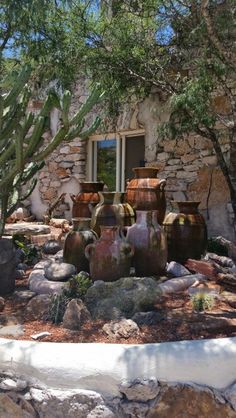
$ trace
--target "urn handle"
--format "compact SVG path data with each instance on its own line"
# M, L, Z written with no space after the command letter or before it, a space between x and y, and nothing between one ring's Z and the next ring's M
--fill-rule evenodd
M166 185L166 179L161 179L159 183L159 187L161 191L163 191Z
M88 260L90 260L92 250L93 252L95 248L95 246L92 242L91 244L88 244L85 248L85 255Z
M75 195L70 193L70 197L73 202L76 203L76 196Z

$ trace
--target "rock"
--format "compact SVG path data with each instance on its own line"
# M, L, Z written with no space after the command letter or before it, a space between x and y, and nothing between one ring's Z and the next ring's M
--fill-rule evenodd
M93 418L97 415L91 415L93 410L99 406L103 406L104 402L102 396L96 392L78 389L62 391L64 390L55 390L51 389L43 390L32 388L30 392L32 399L33 405L37 412L39 417L51 418L55 417L55 410L56 412L56 418L67 418L65 417L76 418L83 417L83 418L91 416Z
M176 277L180 277L185 276L190 274L190 271L187 269L182 265L181 264L174 261L170 261L172 262L168 263L166 271Z
M25 208L24 207L20 207L12 214L15 215L16 220L22 221L25 218L29 217L30 215L29 211Z
M121 402L121 408L122 412L119 411L119 413L118 417L138 418L142 418L146 417L150 407L148 403L139 402L135 401L131 402L126 400L122 401ZM158 417L160 416L156 417L154 418L160 418Z
M234 293L229 292L225 291L220 294L221 301L222 299L225 303L226 302L232 307L236 309L236 294Z
M72 275L76 274L76 269L74 265L66 263L62 263L52 262L50 265L45 267L45 275L48 280L57 281L65 281L69 279Z
M18 234L23 235L31 235L46 234L50 234L51 231L49 226L41 224L34 224L25 222L23 223L9 224L5 225L5 234L8 235Z
M217 279L218 272L216 266L211 262L202 260L188 259L185 264L185 265L189 270L193 272L198 273L205 275L208 279Z
M185 276L172 279L166 281L160 284L159 287L162 292L163 296L168 294L182 291L194 285L196 285L205 281L206 279L205 275L199 274L192 274L194 275Z
M18 270L17 268L15 275L16 279L22 279L26 278L26 274L24 270Z
M211 260L215 262L223 267L235 267L234 261L230 258L225 256L221 256L214 253L206 253L205 257L203 258L206 260Z
M18 300L21 301L29 301L31 299L35 296L36 296L36 293L29 290L24 290L20 291L16 291L13 293L13 297Z
M50 304L51 300L49 295L37 295L31 299L27 305L26 310L26 315L30 320L34 320L38 319L39 320L43 319L43 320L47 319Z
M119 389L122 394L125 395L128 400L133 401L137 401L146 402L150 400L155 398L159 393L160 391L160 387L158 382L156 378L152 377L154 378L146 379L136 379L133 381L124 381L119 385Z
M232 242L224 238L225 237L217 236L219 237L214 237L214 241L218 243L223 246L226 250L228 254L228 256L236 262L236 245Z
M31 338L35 340L43 339L44 338L51 335L51 333L44 331L46 332L42 332L37 334L31 335Z
M28 265L24 263L19 263L17 266L17 270L23 270L24 271L28 269Z
M151 311L149 312L137 312L132 318L133 321L137 323L138 326L145 325L154 325L164 319L164 314L155 311Z
M57 253L61 250L61 247L57 240L48 240L43 246L42 251L46 254L51 254L53 255Z
M3 297L0 297L0 311L4 311L3 310L5 306L5 301Z
M44 266L43 268L40 266L44 265L43 266L47 265L51 262L47 260L46 261L35 264L34 270L30 273L29 280L29 289L37 294L48 294L61 293L63 288L64 288L65 284L64 282L60 282L52 281L47 280L44 274Z
M104 325L102 329L107 334L110 339L117 339L124 338L126 339L130 337L135 337L139 335L139 329L136 323L130 319L122 319L118 321L114 320Z
M111 410L111 409L104 405L98 405L88 414L86 418L118 418Z
M133 277L128 277L126 278L122 278L114 282L110 282L96 281L88 290L85 297L85 303L91 313L93 318L106 320L122 318L122 317L131 318L136 312L145 311L150 311L160 298L162 293L160 288L154 279L146 277L141 278Z
M224 397L230 402L235 411L236 411L236 384L231 385L229 388L226 389L224 393Z
M30 415L25 415L21 407L14 403L10 398L10 397L5 394L1 393L0 396L0 417L5 418L30 418Z
M87 321L91 320L91 316L89 312L83 302L79 299L72 299L67 306L63 319L63 327L68 329L75 330L79 330L82 324Z
M66 225L69 225L69 221L67 219L55 218L51 218L49 224L49 225L53 226L57 228L62 228Z
M19 262L20 263L22 263L23 262L25 258L25 254L23 250L19 248L17 248L15 254L16 264L18 269ZM24 270L23 268L22 270Z
M0 336L7 336L18 337L23 335L24 333L24 329L22 325L18 324L14 325L10 325L4 326L0 328Z
M236 286L236 273L219 273L218 276L218 282L220 283L234 287Z
M5 390L11 391L9 390L17 391L21 391L27 388L27 382L22 380L17 379L16 381L8 378L9 379L4 379L0 384L0 389Z
M188 385L178 384L167 387L164 387L159 395L158 400L154 405L150 407L146 418L186 418L190 417L203 418L208 418L212 417L217 418L235 418L235 413L230 406L219 402L219 401L209 389L202 388L195 385Z

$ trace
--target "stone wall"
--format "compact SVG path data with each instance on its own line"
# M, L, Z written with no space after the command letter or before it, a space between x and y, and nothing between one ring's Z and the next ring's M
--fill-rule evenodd
M235 237L233 226L233 216L228 187L218 164L211 142L199 136L191 134L180 140L162 140L157 131L162 122L168 120L168 113L167 104L156 94L154 93L140 103L134 103L130 107L126 106L118 119L116 127L116 132L133 131L142 127L145 131L145 157L147 165L160 167L159 177L167 178L166 192L168 201L192 199L201 201L200 207L207 221L209 235L222 235L234 241ZM32 211L40 218L50 203L62 192L73 193L79 193L79 181L86 179L87 152L87 141L82 141L78 138L70 143L62 144L47 160L46 165L40 173L38 185L31 197ZM86 83L83 79L75 89L71 112L73 113L86 101ZM214 100L214 105L221 114L226 114L228 110L228 105L223 96L216 96ZM69 219L71 215L70 211L72 204L68 193L66 198L67 204L58 208L57 214ZM221 144L226 160L229 156L229 142L223 126L221 126ZM60 118L56 111L51 114L51 132L55 131ZM88 124L92 121L95 113L100 110L95 108L94 115L89 115ZM106 132L115 130L108 124Z
M0 414L1 418L83 418L191 418L236 418L236 384L219 391L209 387L192 384L159 382L156 378L144 379L137 379L133 381L122 381L119 387L119 396L107 398L97 392L79 389L61 390L36 385L31 383L24 377L5 372L0 374Z

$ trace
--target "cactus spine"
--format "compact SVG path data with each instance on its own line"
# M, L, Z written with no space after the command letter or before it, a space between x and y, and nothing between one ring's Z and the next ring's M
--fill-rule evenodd
M87 129L83 129L85 123L84 119L88 112L90 112L95 104L103 97L104 93L97 86L92 92L85 103L73 117L69 119L69 112L71 101L71 93L67 90L61 99L55 91L50 92L40 112L37 116L27 110L31 93L27 85L32 70L28 66L23 68L21 72L17 77L12 88L7 94L3 94L0 89L0 203L1 207L0 228L0 237L3 235L6 219L15 209L19 200L24 200L26 196L20 196L20 187L30 181L29 189L27 192L27 196L30 194L35 186L36 182L33 178L37 171L43 167L45 158L63 141L70 141L77 137L85 139L96 130L100 123L100 118L96 118L94 123ZM60 110L62 123L55 135L51 140L49 144L45 144L43 135L47 129L46 122L52 108L57 108Z

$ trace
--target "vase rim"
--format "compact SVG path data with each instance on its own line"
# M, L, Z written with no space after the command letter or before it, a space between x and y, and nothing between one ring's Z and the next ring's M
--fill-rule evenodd
M87 217L73 217L72 220L72 222L90 222L91 220L91 218Z

